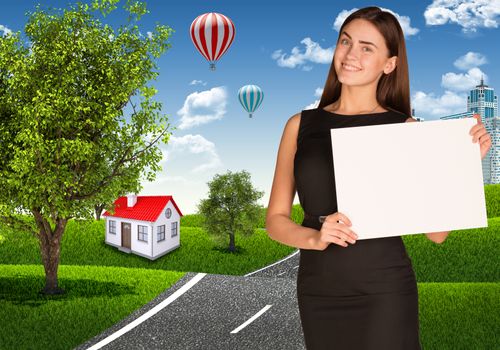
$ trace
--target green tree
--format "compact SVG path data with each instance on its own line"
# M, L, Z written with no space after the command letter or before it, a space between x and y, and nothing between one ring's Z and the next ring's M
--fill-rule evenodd
M225 244L227 238L229 238L229 243L228 252L236 252L235 239L235 235L237 232L244 235L251 235L258 226L260 214L262 206L255 202L262 197L264 192L258 191L253 188L250 178L250 174L244 170L242 171L233 173L229 171L225 174L220 175L216 174L212 181L208 182L209 190L209 195L207 199L201 200L198 206L198 213L202 215L203 219L202 225L209 235L221 244Z
M58 285L57 275L62 237L68 220L75 217L93 219L94 207L101 203L111 203L124 188L140 191L142 175L149 181L154 180L162 155L158 146L162 142L167 143L170 136L167 116L161 114L161 104L152 100L157 91L147 83L157 77L155 60L171 46L167 41L173 30L158 23L154 30L146 35L141 34L136 23L147 11L144 3L128 1L123 7L129 14L128 21L116 31L104 24L93 14L100 10L104 17L114 10L119 0L95 0L91 5L78 3L67 9L41 9L39 4L35 12L27 14L29 18L24 30L30 43L26 45L21 41L19 32L0 39L0 218L11 226L29 231L38 239L46 277L45 294L65 293ZM124 108L130 103L131 111L125 117ZM135 105L131 100L135 95L138 100Z

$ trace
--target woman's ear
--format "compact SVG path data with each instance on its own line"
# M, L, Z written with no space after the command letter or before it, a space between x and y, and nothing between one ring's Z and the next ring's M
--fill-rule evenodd
M384 72L385 74L389 74L396 68L397 56L392 56L394 57L389 58L384 68Z

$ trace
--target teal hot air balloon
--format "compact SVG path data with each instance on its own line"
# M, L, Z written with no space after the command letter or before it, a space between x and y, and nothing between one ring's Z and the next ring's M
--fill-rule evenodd
M245 85L239 89L238 96L240 102L244 109L249 113L249 117L252 118L252 113L259 107L263 100L264 95L260 87L256 85Z

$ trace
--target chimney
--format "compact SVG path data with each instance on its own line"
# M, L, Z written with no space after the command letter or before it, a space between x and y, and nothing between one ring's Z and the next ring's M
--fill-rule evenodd
M137 202L137 195L135 194L131 194L127 195L127 208L130 208L134 206Z

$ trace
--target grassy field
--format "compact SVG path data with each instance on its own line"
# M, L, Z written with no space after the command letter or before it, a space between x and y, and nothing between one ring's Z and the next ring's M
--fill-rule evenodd
M270 240L263 229L256 229L254 235L248 238L237 236L235 241L240 251L236 254L224 253L214 245L200 225L200 218L195 215L186 215L181 222L181 247L153 262L138 256L126 254L104 244L104 222L70 221L63 237L59 273L59 285L67 291L65 295L45 298L37 293L44 285L44 275L37 240L30 235L0 226L0 349L70 349L98 334L150 301L173 284L188 271L238 275L242 275L274 262L291 253L294 249ZM422 235L402 236L418 277L421 339L424 349L496 349L500 343L498 338L500 321L500 269L498 269L500 217L490 217L487 228L451 232L444 245L435 244ZM299 206L295 206L291 217L300 224L303 214ZM495 215L498 207L495 202Z
M0 333L0 349L71 349L102 332L151 300L175 283L185 273L177 272L131 268L65 265L59 267L59 283L67 292L64 296L48 297L41 296L36 292L43 287L45 282L43 265L0 265L0 318L2 322Z

